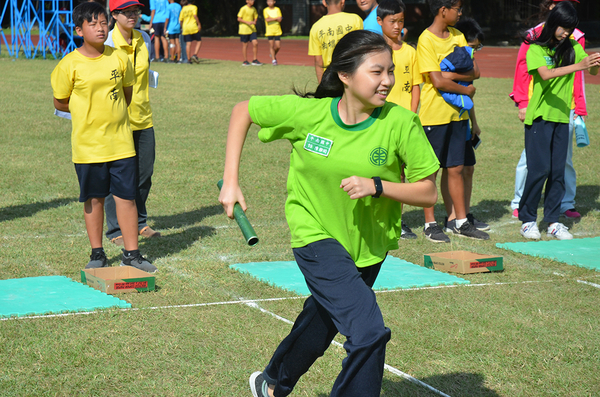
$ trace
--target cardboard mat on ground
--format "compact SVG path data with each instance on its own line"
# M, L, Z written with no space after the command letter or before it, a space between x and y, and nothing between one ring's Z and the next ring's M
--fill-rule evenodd
M382 290L416 288L431 286L463 284L469 284L470 281L411 263L388 255L383 264L374 286L373 290ZM284 261L282 262L257 262L231 265L230 267L243 273L248 273L259 280L286 290L292 291L300 295L311 295L303 276L295 261Z
M465 274L474 273L503 271L503 257L478 254L465 251L449 251L447 252L424 254L424 266L428 268L433 268L441 271Z
M527 255L549 259L584 268L600 271L600 237L567 240L560 240L538 241L507 243L496 243L497 247Z
M0 317L18 317L22 316L56 314L70 312L87 312L114 307L119 308L130 308L132 304L84 285L64 276L42 276L17 279L0 280Z

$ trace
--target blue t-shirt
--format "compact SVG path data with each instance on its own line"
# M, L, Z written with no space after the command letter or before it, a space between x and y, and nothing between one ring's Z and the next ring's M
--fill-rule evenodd
M168 0L150 0L150 9L155 11L154 20L153 18L153 23L164 23L169 16L168 7Z
M169 22L167 30L170 34L181 34L181 28L179 19L180 13L182 8L180 4L174 2L168 4L169 16Z
M381 27L377 21L377 10L378 6L375 6L366 18L364 19L363 24L363 29L377 33L381 35L383 35Z

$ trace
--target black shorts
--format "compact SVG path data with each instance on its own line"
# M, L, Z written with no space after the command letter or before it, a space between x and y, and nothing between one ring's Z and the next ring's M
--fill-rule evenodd
M431 126L424 126L424 130L429 141L440 163L440 168L447 168L464 165L465 161L465 152L467 131L469 127L469 120L463 120L459 121L453 121L448 124Z
M276 40L274 41L279 41L281 40L281 36L267 36L267 37L269 41Z
M193 34L187 35L183 35L183 38L184 42L201 41L201 36L200 32L198 32Z
M179 39L180 33L170 33L169 35L169 39L171 40L175 40Z
M240 40L242 43L246 43L252 41L257 40L257 33L255 32L251 33L253 34L244 35L240 35Z
M162 37L164 36L165 24L163 23L153 23L152 27L154 28L155 33L155 37Z
M473 141L470 139L466 141L465 148L465 153L464 166L473 166L476 164L476 160L475 153L472 143Z
M75 164L75 167L79 182L80 188L79 202L85 202L91 198L103 198L107 196L111 193L115 196L125 200L133 200L136 198L137 186L137 163L136 156L105 163L83 164Z

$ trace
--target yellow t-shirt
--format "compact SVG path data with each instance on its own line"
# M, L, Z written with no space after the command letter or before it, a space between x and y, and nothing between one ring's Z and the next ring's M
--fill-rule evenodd
M281 27L280 22L276 21L272 21L270 22L266 22L266 31L265 36L282 36L282 31ZM268 8L270 7L265 7L263 11L263 15L265 19L268 18L273 18L282 17L281 11L277 6L272 9Z
M468 120L468 112L465 112L461 118L459 115L459 110L446 102L438 91L434 88L429 76L429 72L436 71L441 71L440 62L453 51L455 46L468 46L467 42L463 34L459 31L451 27L447 27L450 33L448 37L444 39L438 37L426 29L419 37L417 49L417 59L418 71L423 75L424 83L421 91L419 116L423 126L444 125L453 121Z
M198 25L194 16L197 16L197 6L195 5L189 4L182 7L180 14L180 20L182 31L182 35L191 35L199 32Z
M343 36L351 31L363 29L363 20L357 15L343 12L333 14L324 16L313 25L310 31L308 55L315 56L322 56L323 60L323 66L326 67L330 64L333 51L336 45Z
M148 49L145 43L141 32L133 28L132 43L130 46L124 39L119 29L116 27L111 31L114 47L122 50L127 53L129 60L134 67L135 71L135 82L133 89L132 100L128 108L129 120L132 130L136 131L148 128L153 127L152 112L149 99L149 68L150 66Z
M237 17L242 19L246 21L254 21L258 18L258 14L256 8L245 5L245 6L241 7L240 11L238 12ZM249 25L245 23L239 22L239 35L246 35L251 34L256 31L256 25Z
M394 73L395 79L395 84L388 96L386 101L394 103L411 111L412 93L413 85L418 85L422 83L422 75L417 71L416 62L416 50L409 45L403 42L402 47L398 50L393 51L393 60L395 67Z
M51 81L54 97L58 99L70 98L68 107L72 117L72 162L80 164L103 163L136 156L123 87L133 86L135 79L132 66L125 52L105 45L103 54L95 58L87 58L77 50L71 52L62 59L52 72Z

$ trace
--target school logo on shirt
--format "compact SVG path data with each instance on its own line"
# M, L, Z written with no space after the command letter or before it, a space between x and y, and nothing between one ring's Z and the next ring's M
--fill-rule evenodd
M326 157L329 155L333 142L332 140L320 137L309 133L305 139L304 148L306 150Z
M552 57L548 56L544 56L545 62L546 60L546 65L550 67L550 66L554 66L554 63Z
M375 166L383 166L387 161L387 150L382 147L378 147L373 149L370 153L369 158L370 163Z

